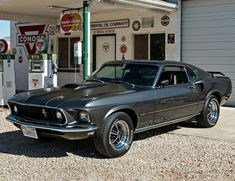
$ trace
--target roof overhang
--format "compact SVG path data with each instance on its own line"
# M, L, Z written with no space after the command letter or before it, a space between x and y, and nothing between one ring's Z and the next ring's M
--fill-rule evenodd
M52 24L56 24L60 15L63 9L82 7L83 5L83 0L69 0L69 5L67 0L39 0L41 1L34 0L28 1L30 0L0 0L0 19L4 20L8 20L24 22L34 22ZM169 12L173 11L177 8L177 4L171 3L165 1L159 0L90 0L89 3L90 3L91 15L98 13L113 12L117 12L129 10L136 11L160 11Z

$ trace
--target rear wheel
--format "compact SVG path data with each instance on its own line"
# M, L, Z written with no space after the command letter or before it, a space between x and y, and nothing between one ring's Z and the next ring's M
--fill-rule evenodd
M203 127L208 128L212 127L216 125L218 121L220 112L220 106L217 98L213 95L209 96L204 106L202 113L198 118L197 121L199 125Z
M117 112L106 118L98 130L95 135L94 141L96 150L102 155L113 158L114 157L119 157L125 154L129 149L132 143L133 139L133 135L134 127L131 119L126 113L122 112Z

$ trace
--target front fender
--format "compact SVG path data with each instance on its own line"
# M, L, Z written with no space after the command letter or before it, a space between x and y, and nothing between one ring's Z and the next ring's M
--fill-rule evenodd
M132 107L125 105L121 105L123 106L118 106L111 109L107 112L104 118L105 119L109 116L115 112L119 111L120 110L130 110L134 112L136 115L138 119L138 116L135 111Z

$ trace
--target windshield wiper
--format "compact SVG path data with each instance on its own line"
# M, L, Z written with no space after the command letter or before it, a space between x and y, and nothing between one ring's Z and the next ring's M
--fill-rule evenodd
M90 80L86 80L86 82L100 82L104 84L105 82L99 79L88 79Z
M130 85L131 85L134 89L135 85L129 82L121 80L113 80L109 82L116 83L124 83Z

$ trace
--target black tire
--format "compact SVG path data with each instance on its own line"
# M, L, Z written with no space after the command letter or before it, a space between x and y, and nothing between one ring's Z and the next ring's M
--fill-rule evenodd
M210 95L207 99L202 112L200 116L197 118L197 122L199 126L206 128L210 128L216 125L218 121L220 112L220 106L218 100L214 95Z
M103 156L112 158L119 157L125 154L129 149L131 145L133 140L133 136L134 128L133 123L129 115L123 112L118 112L109 116L104 120L94 136L94 142L96 150Z

